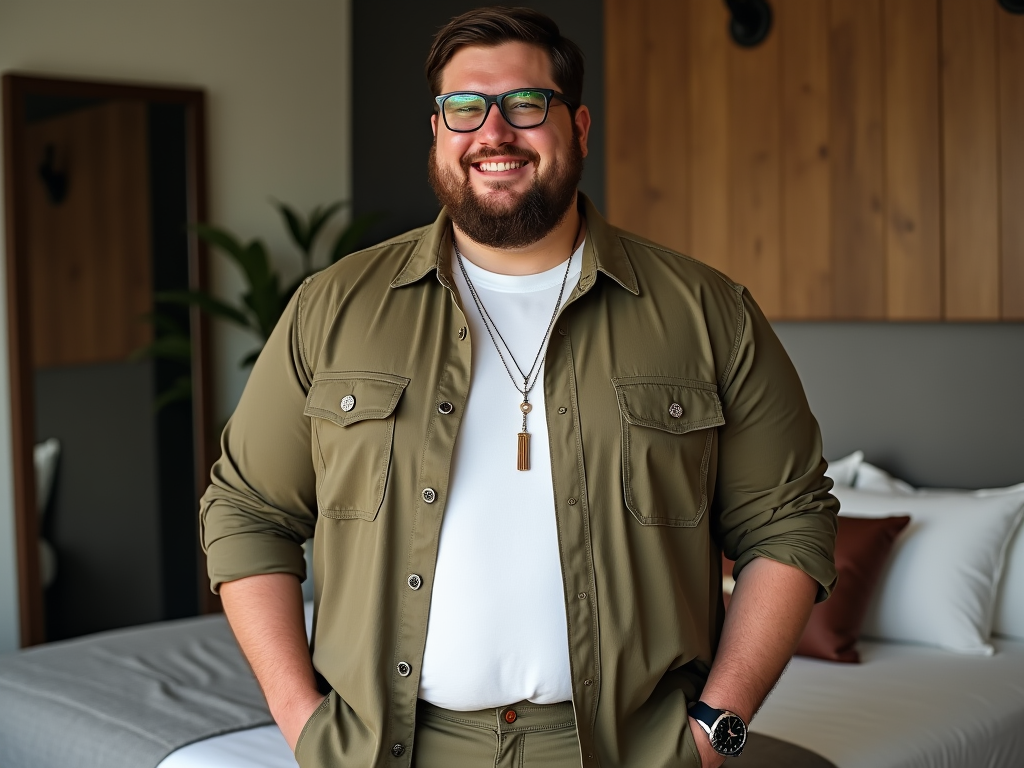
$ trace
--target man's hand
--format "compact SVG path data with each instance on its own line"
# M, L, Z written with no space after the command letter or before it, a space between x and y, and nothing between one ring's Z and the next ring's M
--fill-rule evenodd
M701 768L718 768L724 763L725 757L719 754L712 748L709 737L701 726L696 721L693 717L689 717L689 725L692 733L699 753L701 758Z
M727 613L720 642L710 674L700 699L713 708L734 711L748 724L790 660L809 617L817 590L817 583L799 569L760 556L748 564L739 575ZM702 761L702 768L717 768L725 759L715 752L705 731L690 717L690 724Z
M299 581L294 575L278 573L253 576L222 584L220 592L225 611L234 634L266 697L271 713L293 751L303 727L324 698L317 690L305 628L303 605Z

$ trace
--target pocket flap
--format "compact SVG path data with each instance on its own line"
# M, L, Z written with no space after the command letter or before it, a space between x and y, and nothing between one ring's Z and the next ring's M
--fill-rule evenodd
M328 420L342 427L367 419L382 419L391 415L410 380L404 377L376 372L325 372L316 374L306 400L304 415Z
M725 421L715 385L702 381L653 376L613 378L620 410L626 421L630 424L654 428L674 434L684 434L691 431L724 425Z

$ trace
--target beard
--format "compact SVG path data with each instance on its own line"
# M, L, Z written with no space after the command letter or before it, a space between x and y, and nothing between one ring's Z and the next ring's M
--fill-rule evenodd
M531 245L546 236L565 218L574 200L583 169L583 153L574 131L566 162L555 162L544 175L535 174L529 189L504 204L478 197L469 180L470 165L495 156L515 156L532 163L537 167L540 159L536 153L517 147L481 151L471 158L465 157L460 160L462 178L452 169L439 167L436 156L436 138L430 149L428 164L429 181L439 202L444 206L453 222L475 242L492 248L515 249ZM490 189L495 191L512 190L510 182L487 182Z

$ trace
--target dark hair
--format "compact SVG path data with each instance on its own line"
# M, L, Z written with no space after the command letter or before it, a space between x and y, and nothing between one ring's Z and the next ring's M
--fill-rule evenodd
M425 72L429 87L434 96L440 95L442 71L459 49L469 46L495 46L508 42L517 41L539 46L547 52L551 61L553 79L561 93L577 108L581 103L584 72L584 55L579 46L561 34L557 25L551 18L530 8L494 6L472 10L451 19L435 36L425 64Z

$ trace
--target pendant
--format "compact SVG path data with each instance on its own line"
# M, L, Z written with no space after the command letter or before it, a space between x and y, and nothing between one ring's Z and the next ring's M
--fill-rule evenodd
M522 471L528 471L530 468L530 434L527 432L520 432L518 436L517 470Z
M532 410L532 406L528 401L524 400L520 405L520 409L523 415L523 424L522 431L518 434L517 471L528 471L530 468L530 435L526 430L526 422L527 414Z

